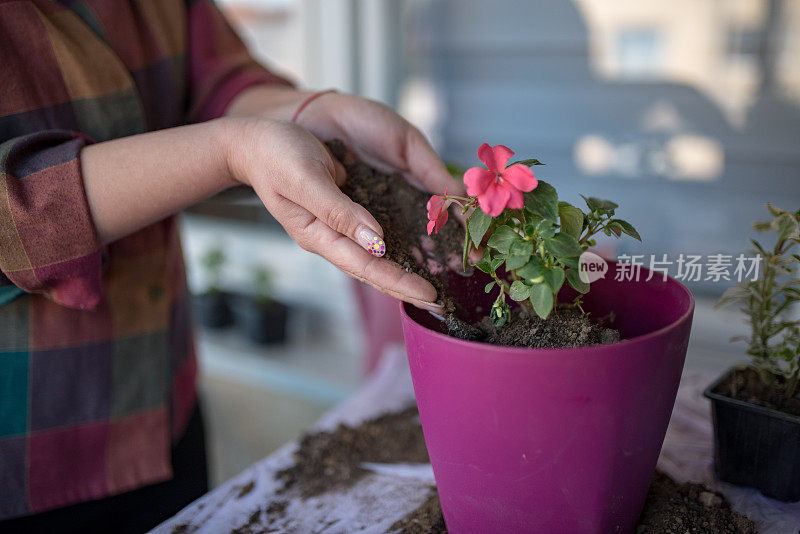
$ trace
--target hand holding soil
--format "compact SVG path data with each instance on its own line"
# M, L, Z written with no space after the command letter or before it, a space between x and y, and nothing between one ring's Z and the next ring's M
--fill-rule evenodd
M252 186L266 207L302 248L320 255L348 274L394 297L427 309L440 312L442 307L436 305L437 293L430 283L392 262L380 258L386 251L384 228L369 212L342 193L339 188L346 181L344 168L307 129L296 124L257 118L239 119L239 143L234 143L229 157L232 173L239 182ZM349 139L356 156L397 172L423 186L437 189L441 186L458 189L459 185L448 173L423 136L402 118L384 106L353 97L334 100L339 95L326 95L309 105L299 119L321 135L340 131L339 120L350 129ZM324 103L325 99L333 103L345 102L344 108L336 111L335 119ZM263 169L273 170L268 175Z

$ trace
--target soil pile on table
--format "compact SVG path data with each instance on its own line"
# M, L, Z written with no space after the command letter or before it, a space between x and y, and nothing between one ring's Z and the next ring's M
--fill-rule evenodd
M782 376L772 375L776 385L767 385L763 383L754 369L747 368L745 369L738 369L731 373L714 389L715 393L753 404L778 410L788 414L800 416L800 388L797 388L792 397L786 397L783 387L785 380Z
M368 472L359 466L364 462L389 463L424 463L429 461L416 407L409 407L399 412L386 414L353 427L341 425L333 432L320 432L304 436L295 454L296 464L278 473L284 484L283 491L298 491L305 499L338 488L351 486ZM654 476L636 534L672 533L751 534L756 532L753 522L732 510L723 496L709 490L700 484L678 484L665 474L657 471ZM389 531L410 534L446 532L438 495L432 486L430 494L418 508L394 524ZM280 516L269 511L267 517Z
M729 503L722 495L712 492L700 484L678 484L666 474L657 471L654 475L636 534L755 534L757 530L753 522L732 510ZM389 532L399 532L403 534L419 534L426 533L443 534L447 532L444 522L438 495L434 491L425 502L410 514L392 525Z
M390 528L388 532L394 533L398 532L402 534L440 534L447 533L446 527L443 516L439 497L435 487L431 487L432 492L426 500L413 512L404 518L395 522Z
M283 491L296 487L304 498L312 497L333 489L352 485L368 472L359 466L364 462L389 463L425 463L429 461L417 410L415 406L396 413L390 413L362 423L357 428L341 425L333 432L320 432L306 435L301 439L298 449L294 454L295 464L279 472L277 476L284 482Z
M729 534L754 534L758 531L752 521L732 510L729 502L720 494L711 491L701 484L684 483L678 484L666 474L656 472L651 483L644 509L636 533L641 534L669 533L682 534L688 533Z
M597 325L589 315L580 313L576 310L558 310L545 320L515 311L511 321L499 329L487 321L473 326L459 319L459 307L448 291L447 277L454 272L445 267L461 257L464 240L464 230L455 217L455 212L450 208L452 222L446 225L432 238L427 237L425 206L431 194L416 189L399 174L386 174L358 161L348 159L345 145L339 139L326 143L334 156L343 163L347 172L347 179L341 190L353 200L366 208L383 228L387 251L385 257L398 264L408 272L418 274L433 285L445 307L446 332L454 337L503 345L538 347L571 347L619 341L619 334L616 330ZM445 266L443 271L434 265Z

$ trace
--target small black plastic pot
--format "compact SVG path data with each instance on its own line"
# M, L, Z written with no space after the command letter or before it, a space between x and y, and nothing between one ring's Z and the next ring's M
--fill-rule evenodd
M220 291L208 291L194 297L195 307L201 323L204 327L212 329L222 328L231 325L233 320L230 304L230 294Z
M736 485L753 487L761 491L765 496L786 502L800 501L800 417L728 397L713 391L736 369L730 369L705 390L704 396L711 400L714 435L714 462L716 475L719 479Z
M286 342L286 329L288 313L288 307L284 304L276 301L259 299L247 296L241 296L237 301L235 311L237 322L249 340L257 344L277 344Z

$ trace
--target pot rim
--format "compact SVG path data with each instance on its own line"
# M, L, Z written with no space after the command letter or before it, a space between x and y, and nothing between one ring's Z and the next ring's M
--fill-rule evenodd
M672 322L659 329L634 337L623 339L615 343L574 347L556 347L540 348L499 345L478 341L460 339L431 329L414 320L406 311L406 306L412 305L400 300L399 305L402 322L409 321L436 338L446 339L457 346L470 346L479 345L484 349L491 352L501 352L506 355L510 354L519 355L528 355L533 352L544 354L556 354L566 352L576 352L589 353L595 351L599 348L607 348L617 346L634 346L649 341L677 328L691 318L695 309L695 299L687 287L669 275L666 282L676 284L689 299L689 305L687 309L682 315ZM646 267L641 267L642 272L650 272ZM641 283L648 284L652 282L646 281Z
M732 366L711 383L703 392L703 396L713 401L719 401L734 405L745 410L769 417L779 419L796 424L800 424L800 416L787 413L774 408L759 405L737 399L721 394L712 391L730 374L741 368L741 366Z

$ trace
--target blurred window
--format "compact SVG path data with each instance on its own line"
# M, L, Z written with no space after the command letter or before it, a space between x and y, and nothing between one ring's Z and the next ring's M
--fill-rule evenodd
M617 37L617 59L619 66L619 73L620 77L632 79L654 78L662 74L663 67L662 62L661 37L656 29L632 29L620 31Z

